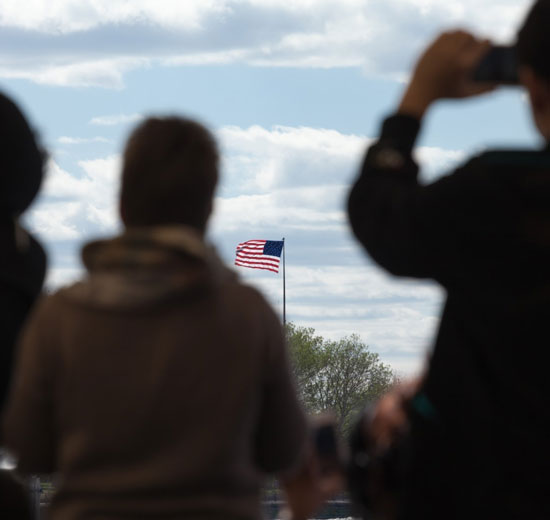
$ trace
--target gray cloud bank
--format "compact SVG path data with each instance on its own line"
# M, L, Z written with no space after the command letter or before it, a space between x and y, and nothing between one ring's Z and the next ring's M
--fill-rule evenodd
M401 77L409 70L413 58L427 39L443 28L465 26L496 39L510 39L530 2L526 0L448 1L430 0L305 0L290 2L271 0L187 0L183 2L160 2L149 0L126 2L68 0L51 3L41 0L27 0L25 10L14 0L4 0L0 6L0 77L28 79L39 83L70 86L123 88L125 72L152 65L175 66L230 63L243 63L255 66L316 67L359 67L371 75Z

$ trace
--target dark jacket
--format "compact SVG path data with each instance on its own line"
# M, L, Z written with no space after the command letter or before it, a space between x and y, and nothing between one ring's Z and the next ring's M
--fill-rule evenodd
M453 518L494 517L496 507L502 507L503 518L544 518L548 509L546 493L550 463L548 441L550 434L550 386L547 365L550 331L550 151L495 151L476 156L451 174L423 187L417 180L418 167L410 155L420 126L416 119L398 114L385 121L380 140L369 149L360 175L349 197L349 216L355 234L375 261L395 275L435 279L447 290L447 297L421 397L422 406L413 409L412 435L415 452L410 478L406 518L437 517Z
M39 243L16 223L15 219L4 217L0 222L0 361L0 412L9 386L15 345L19 332L28 313L41 290L45 274L46 262L45 254Z
M280 322L257 290L241 284L194 232L180 227L130 231L113 240L90 243L82 255L90 274L85 280L46 299L36 308L20 346L13 391L8 402L5 421L6 442L19 458L19 468L25 472L59 472L59 487L52 504L51 519L169 518L256 519L261 517L259 494L264 474L287 469L298 462L305 436L305 421L291 377Z

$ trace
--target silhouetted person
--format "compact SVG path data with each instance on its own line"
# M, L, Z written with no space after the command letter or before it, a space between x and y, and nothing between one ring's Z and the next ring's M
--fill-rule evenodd
M172 518L257 519L261 517L259 493L264 473L288 469L299 461L305 438L305 422L290 375L280 322L258 291L241 284L203 240L218 178L218 155L212 135L194 121L171 117L147 119L130 137L124 154L120 206L125 231L117 238L89 243L82 252L88 274L82 281L45 299L37 308L21 342L14 385L7 409L5 425L6 440L18 457L21 472L59 472L59 485L51 506L51 518Z
M44 278L46 261L44 251L38 243L19 223L19 217L34 199L39 189L43 174L43 155L25 118L15 104L0 92L0 316L0 411L2 407L9 384L12 365L12 355L20 328L31 307L41 290Z
M15 345L24 321L41 290L45 274L46 260L42 247L20 224L19 217L31 203L37 194L43 175L43 155L25 118L16 105L0 92L0 317L0 412L1 416L11 377ZM0 517L18 519L30 518L30 498L24 485L14 478L11 472L0 470ZM3 456L3 442L0 434L0 461Z
M518 35L519 74L536 126L547 144L538 151L493 150L471 159L451 174L425 186L417 182L417 166L411 155L424 113L437 99L468 97L491 87L472 83L471 73L490 44L461 31L441 35L420 59L396 113L384 121L380 138L369 150L348 202L352 229L375 261L395 275L435 279L447 290L447 298L427 375L410 405L410 457L398 515L400 519L550 518L548 493L550 418L550 387L547 364L550 335L550 146L550 1L537 1Z

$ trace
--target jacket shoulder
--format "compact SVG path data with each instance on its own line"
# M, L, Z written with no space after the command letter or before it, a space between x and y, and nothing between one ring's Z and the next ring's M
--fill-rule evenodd
M499 149L487 151L472 159L472 163L476 163L480 165L489 167L493 166L504 167L535 167L550 168L550 150L544 150Z
M247 301L250 305L262 308L266 307L271 308L265 297L258 289L239 280L233 280L221 287L223 293L230 295L234 298Z

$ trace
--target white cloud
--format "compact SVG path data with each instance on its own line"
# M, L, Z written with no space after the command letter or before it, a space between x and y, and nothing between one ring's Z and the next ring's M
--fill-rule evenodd
M81 234L76 221L81 214L82 203L78 202L68 201L61 204L44 202L32 210L29 219L32 227L37 234L45 241L61 240L77 240L81 238Z
M340 209L345 188L357 174L367 146L372 142L372 138L350 134L344 134L335 130L318 128L274 126L268 129L256 125L245 129L231 126L220 129L218 133L223 154L223 188L221 194L226 199L229 191L239 196L266 194L263 200L252 197L246 201L258 208L268 207L265 203L267 199L281 203L294 202L300 208L337 208L328 201L336 201ZM420 147L416 152L424 178L431 180L452 168L464 158L464 151L450 150L434 147ZM316 187L318 191L302 190L298 200L293 199L297 187Z
M92 118L88 123L92 125L103 126L113 126L129 124L135 123L143 119L143 116L140 114L118 114L114 115L109 115L99 116Z
M120 89L124 87L123 77L125 73L135 68L147 66L149 61L144 59L131 57L107 58L85 61L81 61L78 55L60 60L58 56L51 56L47 62L18 62L10 57L2 59L0 52L0 77L20 79L27 79L37 83L56 86L87 87L97 87L113 89Z
M4 0L0 6L0 26L17 27L58 35L87 30L106 24L130 24L145 20L162 26L194 30L200 28L200 23L205 15L211 16L222 13L226 10L225 1L207 0L187 0L183 2L176 0L126 0L113 2L108 0L32 0L25 0L25 9L21 8L20 0Z
M256 125L245 129L234 127L225 127L218 132L224 154L224 165L227 183L241 193L269 192L277 187L294 186L318 186L324 184L341 184L349 179L355 168L368 140L360 136L343 134L334 130L303 127L298 128L278 126L267 129Z
M276 192L272 194L248 195L216 200L216 211L213 225L217 232L237 231L242 228L251 230L257 229L266 231L275 228L280 228L307 231L341 231L345 221L343 209L318 208L305 206L304 202L309 199L309 194L298 188L294 190ZM330 188L319 188L318 192L325 196L333 190ZM330 206L340 206L344 199L332 200ZM286 197L287 192L292 199Z
M53 267L48 270L47 277L45 283L45 288L52 288L52 289L67 285L78 280L83 275L83 269L79 267L69 267L65 268L61 267Z
M499 41L511 40L531 0L467 0L442 2L438 0L305 0L289 2L270 0L141 0L112 2L105 0L29 0L23 10L18 0L5 0L0 5L0 26L9 31L4 51L0 49L0 76L23 78L56 85L122 87L124 74L129 70L157 63L166 65L239 63L260 66L319 67L360 67L368 74L402 78L408 71L414 58L427 41L442 29L462 26Z
M342 37L343 33L359 34L371 18L377 21L391 13L397 23L403 22L403 14L414 12L419 19L430 18L446 19L455 23L468 21L468 25L473 24L490 32L509 33L531 2L514 0L489 0L481 4L475 0L453 0L443 3L438 0L387 0L383 2L368 2L364 0L296 0L286 3L279 0L187 0L183 2L176 0L138 0L113 2L108 0L26 0L24 10L18 0L4 0L0 6L0 25L59 35L89 30L109 24L130 25L145 22L180 30L207 30L213 20L227 21L233 16L242 16L248 11L255 13L264 10L287 17L309 17L322 32L298 32L287 35L291 45L298 47L317 47L315 36L334 32ZM303 42L298 38L302 34Z
M58 143L66 145L75 145L93 143L111 143L110 140L100 136L89 138L72 137L66 136L62 136L57 139Z
M323 265L316 266L292 264L287 270L287 281L292 290L288 292L289 301L300 301L309 300L309 304L301 309L312 309L321 297L329 295L336 304L328 311L317 311L320 319L324 319L329 316L342 317L349 314L349 308L341 303L354 304L358 302L368 302L371 311L381 304L388 304L386 311L373 313L378 317L386 317L393 312L391 308L398 301L415 301L430 310L433 305L425 303L434 292L431 285L415 281L395 278L384 273L374 265L363 263L351 266L327 263ZM269 273L261 276L261 281L267 292L275 297L281 293L279 281ZM295 256L301 245L295 241L286 240L287 255ZM239 272L249 274L249 270L239 268ZM354 315L357 311L357 307L352 307ZM358 249L357 245L353 243L352 248Z
M29 215L29 221L34 230L46 241L84 240L91 238L95 235L112 233L116 230L118 221L116 200L120 159L119 156L111 156L106 158L79 162L80 172L71 173L63 169L52 159L48 163L45 182L41 192L39 203L34 206Z

